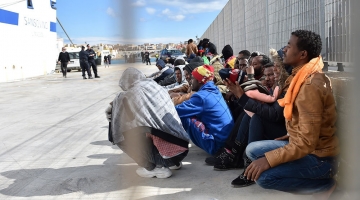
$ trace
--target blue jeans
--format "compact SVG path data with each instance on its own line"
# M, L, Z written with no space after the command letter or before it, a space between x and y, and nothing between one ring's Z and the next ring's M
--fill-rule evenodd
M329 157L321 158L311 154L310 154L300 159L282 164L264 171L256 182L260 187L267 189L273 189L281 191L302 194L311 194L329 190L335 183L333 177L337 170L337 164L335 158ZM288 141L262 140L264 141L253 142L247 146L246 151L247 156L253 161L264 156L265 153L275 149L280 148L288 144Z

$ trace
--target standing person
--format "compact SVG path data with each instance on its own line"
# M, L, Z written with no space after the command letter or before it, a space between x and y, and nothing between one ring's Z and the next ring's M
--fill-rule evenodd
M112 55L110 53L108 56L108 62L110 66L111 64Z
M194 44L192 39L190 39L189 38L188 43L186 47L186 54L187 58L195 57L198 53L198 49L196 45Z
M142 63L145 63L145 54L142 50L141 55L142 59Z
M105 69L107 65L109 68L108 56L105 55L104 58L104 63Z
M68 52L66 52L66 48L64 46L62 49L62 52L59 53L58 62L59 63L61 63L61 70L63 74L63 77L66 78L67 70L67 66L70 60L70 57Z
M95 62L95 56L96 56L95 52L91 48L89 44L87 44L87 48L89 49L85 50L89 53L89 57L88 61L89 65L89 68L92 67L95 77L96 78L100 78L100 76L98 76L97 70L97 66ZM90 68L89 70L91 70Z
M127 62L127 54L124 55L125 61L126 64Z
M150 57L150 53L147 51L146 50L145 55L146 65L150 64L151 65Z
M89 54L86 50L85 52L85 48L83 45L81 48L80 54L79 52L80 65L82 69L82 73L83 79L87 79L85 75L85 71L87 71L87 72L89 79L93 79L92 74L91 76L91 72L88 61L89 57Z

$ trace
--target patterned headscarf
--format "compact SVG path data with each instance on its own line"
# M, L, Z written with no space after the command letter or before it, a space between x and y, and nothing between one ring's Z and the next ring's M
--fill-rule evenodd
M209 82L207 81L212 81L214 78L214 68L212 66L208 65L204 65L199 67L198 67L192 71L192 73L193 77L199 81L199 82L204 83Z

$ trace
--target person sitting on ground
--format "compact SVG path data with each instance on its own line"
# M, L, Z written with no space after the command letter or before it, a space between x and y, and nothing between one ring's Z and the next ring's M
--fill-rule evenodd
M198 51L198 56L202 58L204 63L204 64L209 65L210 63L208 59L205 54L205 51L201 49L201 50Z
M276 113L281 113L282 109L280 107L280 111L276 112L270 109L258 109L251 112L246 109L250 108L245 108L247 115L243 117L242 122L236 121L236 125L239 123L236 134L237 135L234 143L227 144L219 155L221 155L211 160L209 157L206 161L208 165L209 161L211 165L214 165L214 170L221 170L234 169L242 167L244 163L241 157L245 149L246 145L253 141L261 140L262 139L261 135L267 139L276 137L286 132L285 126L283 118L275 117ZM284 89L285 80L288 76L283 65L281 56L278 58L276 51L271 54L276 66L277 70L272 71L272 64L266 64L264 72L267 76L267 83L263 84L264 86L268 86L272 84L276 86L273 95L266 95L256 90L249 90L245 92L247 96L262 103L272 103L280 97L282 98L285 94L286 88ZM243 174L232 182L233 187L245 186L253 183L242 179L241 180ZM250 80L254 80L253 76L254 72L253 66L251 66L246 68ZM250 118L256 111L257 115L253 119ZM255 106L247 106L253 109L259 107L254 105ZM245 157L245 163L248 163L248 159ZM276 122L273 121L277 118ZM272 83L276 82L276 84ZM264 80L265 82L265 75Z
M213 56L211 60L210 61L210 65L213 66L214 70L214 82L215 84L219 89L222 94L225 95L228 91L221 78L219 74L219 71L224 68L223 63L222 65L221 55L218 55L217 52L209 52L212 53L212 57ZM211 51L213 51L212 49Z
M206 65L198 67L192 71L192 82L191 86L193 91L196 91L189 100L183 102L182 104L175 106L184 127L193 143L208 153L212 155L225 145L224 143L230 132L233 126L233 120L230 112L220 92L213 82L214 75L213 72L214 70L212 66Z
M224 66L224 68L229 68L234 69L236 61L236 57L233 54L233 50L231 46L230 45L226 45L223 49L222 51L222 55L223 55L225 61Z
M276 115L269 109L259 109L251 112L245 109L246 114L244 115L240 124L234 144L231 148L224 147L221 154L214 164L214 170L226 170L234 168L239 163L247 145L253 142L268 139L275 139L283 136L287 133L284 121L282 115L280 118L272 117ZM252 94L256 102L261 104L272 103L275 101L272 96L261 93L258 91L267 91L265 87L257 83L258 89L251 89L251 87L244 87L245 94ZM255 183L244 178L243 173L231 182L231 185L235 187L244 187ZM254 73L253 66L250 66L247 71L250 78ZM272 67L266 67L264 74L273 74ZM249 157L243 159L245 168L249 165ZM272 79L270 83L275 83L274 76L270 76L266 79ZM254 86L254 81L249 81L250 85L248 86ZM253 91L257 91L257 93L248 93ZM227 86L229 81L224 81Z
M118 94L106 110L106 114L107 118L110 122L109 141L116 145L136 162L140 167L135 171L139 176L149 178L153 177L162 178L168 178L173 174L169 168L177 169L181 167L181 161L186 157L188 150L189 137L182 125L179 117L166 91L153 81L146 78L144 74L135 68L130 67L125 70L120 79L119 85L123 91Z
M173 69L169 68L170 67L165 66L165 62L161 59L156 63L156 65L159 70L159 74L158 72L157 78L156 76L153 80L158 83L159 82L162 80L164 80L165 77L169 75L174 73Z
M162 80L157 83L162 86L166 86L176 83L176 79L175 72L172 74L170 74L167 76ZM173 64L175 66L173 67L180 66L178 67L182 66L185 66L185 62L186 63L183 57L182 56L178 56L180 57L177 57ZM168 62L169 64L169 61L168 59L165 63ZM168 66L167 64L164 66Z
M176 89L169 91L169 94L175 106L176 105L180 104L183 102L190 99L194 92L191 88L192 71L196 68L203 65L202 59L200 57L196 57L198 58L193 59L191 63L187 64L184 68L184 73L186 80L187 81L189 85L184 85Z
M224 98L228 104L230 110L235 121L235 126L227 140L225 146L228 149L232 149L235 144L235 139L236 139L241 122L244 115L244 107L238 103L238 100L234 94L229 90ZM256 51L251 54L249 61L249 65L255 64L253 65L256 66L257 70L254 70L254 76L255 80L261 79L263 72L263 66L270 62L270 58L259 51ZM221 149L213 156L208 157L205 159L205 163L213 167L216 162L220 162L220 157L224 151ZM243 159L234 161L233 169L234 168L244 167ZM251 107L246 109L252 111L256 107ZM247 77L242 80L246 81ZM254 63L251 62L254 60Z
M238 65L237 63L238 67L234 67L237 68L243 71L244 72L246 72L246 68L248 67L249 63L250 63L248 59L244 58L239 58L237 61Z
M176 66L175 69L176 83L170 84L172 85L164 86L162 87L166 89L169 91L175 89L177 89L183 86L188 88L188 82L187 82L185 77L183 67L184 69L185 65L179 65L181 66ZM187 86L185 86L183 85L187 85Z
M238 55L238 59L244 58L245 59L249 59L251 55L251 53L247 50L244 50L240 51Z
M287 46L284 49L284 64L294 67L291 74L285 83L289 88L284 98L278 100L273 106L280 106L284 108L284 115L286 122L286 127L288 134L281 138L281 140L269 140L254 142L248 145L246 149L246 154L252 162L247 168L244 174L247 180L254 181L260 186L266 189L273 189L286 192L306 194L313 194L316 198L327 199L336 188L336 183L333 177L337 171L337 164L336 157L339 152L339 143L338 139L335 135L336 111L334 97L332 93L331 80L322 72L323 64L322 59L320 55L322 47L321 36L313 32L305 30L297 30L292 32ZM229 86L234 92L241 104L246 104L249 100L239 85L233 84Z
M175 65L175 62L177 58L174 58L170 57L168 58L163 62L165 62L165 66L166 66L173 69Z
M203 41L202 46L205 51L205 55L207 55L211 52L217 52L217 48L216 47L213 43L212 44L208 38L204 38ZM211 60L210 58L209 60Z

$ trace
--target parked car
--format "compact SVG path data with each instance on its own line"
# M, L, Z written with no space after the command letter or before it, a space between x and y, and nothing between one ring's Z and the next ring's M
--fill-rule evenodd
M172 58L177 58L179 56L185 57L183 58L186 59L186 55L179 50L177 49L163 49L162 51L161 49L160 55L160 59L163 59L164 60L169 57Z

